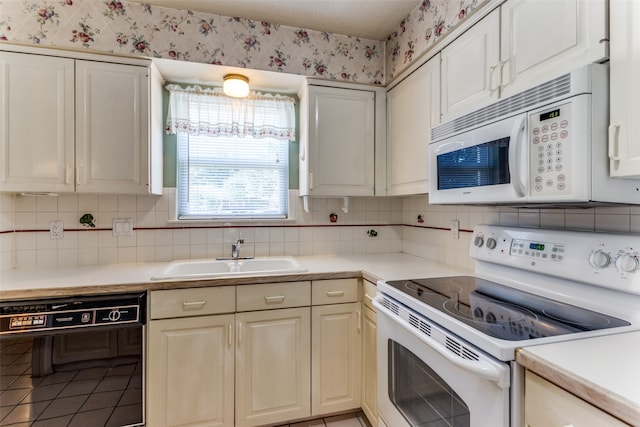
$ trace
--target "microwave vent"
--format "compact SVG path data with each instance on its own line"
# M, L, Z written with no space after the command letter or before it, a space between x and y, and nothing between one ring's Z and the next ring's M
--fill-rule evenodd
M491 104L487 106L442 124L431 129L431 140L432 142L484 124L499 118L528 109L538 104L550 102L571 93L571 72L542 84Z

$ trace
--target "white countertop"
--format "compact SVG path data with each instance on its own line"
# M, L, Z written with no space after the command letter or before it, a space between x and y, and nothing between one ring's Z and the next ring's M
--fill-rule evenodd
M531 370L595 406L633 425L640 425L640 332L628 332L591 338L527 347L519 351L516 360Z
M156 275L169 263L138 263L88 266L71 268L21 270L17 269L0 271L0 298L33 298L41 296L61 296L65 292L77 288L87 292L107 292L132 290L168 288L174 285L184 287L202 285L203 280L183 280L152 281L151 277ZM294 257L307 268L307 272L302 273L261 276L261 283L270 277L286 280L311 280L342 273L362 273L365 278L371 281L397 279L413 277L446 276L470 273L457 270L449 266L422 258L400 253L347 256L334 255ZM223 284L246 283L252 276L228 276L208 280L212 285Z

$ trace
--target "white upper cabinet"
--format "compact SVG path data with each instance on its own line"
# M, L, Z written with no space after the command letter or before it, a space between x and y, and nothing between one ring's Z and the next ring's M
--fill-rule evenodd
M438 54L420 67L404 80L390 90L387 94L387 162L387 177L388 181L387 190L388 195L403 195L428 193L428 148L430 141L430 128L440 123L440 55Z
M1 147L3 156L0 191L13 192L69 192L131 194L162 194L162 162L159 156L162 151L161 128L154 129L150 120L152 109L161 111L162 103L152 85L161 85L161 78L152 78L148 60L123 59L123 63L110 63L100 56L69 53L69 57L60 57L61 52L34 48L24 48L26 52L0 52L2 95L0 113L2 126ZM154 120L155 125L160 126L162 121ZM3 45L3 49L19 49Z
M442 50L442 121L446 122L502 98L507 97L549 80L584 65L606 59L608 46L607 21L607 0L508 0L483 18Z
M500 85L501 97L509 96L551 79L586 64L595 62L607 58L607 4L605 0L510 0L501 5L501 80Z
M4 191L49 192L74 191L73 175L74 155L74 59L31 55L1 51L0 56L0 83L1 87L0 118L2 161L0 189Z
M610 5L610 39L611 43L610 62L610 113L609 146L610 174L616 177L627 177L640 178L640 101L640 35L640 2L627 0L611 0Z
M145 67L89 61L76 61L76 178L77 190L84 192L139 193L147 193L149 157L149 128L148 124L149 108L149 69Z
M300 95L301 100L300 189L300 195L321 196L373 196L375 191L375 179L374 175L376 140L376 92L365 87L356 89L352 88L305 85Z
M500 11L496 9L464 33L441 51L442 58L441 71L441 87L442 123L458 116L469 112L498 98L500 46Z

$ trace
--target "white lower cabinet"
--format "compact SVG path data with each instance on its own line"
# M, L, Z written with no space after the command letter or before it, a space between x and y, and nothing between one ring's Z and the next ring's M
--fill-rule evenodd
M377 349L376 340L377 324L376 313L371 301L376 292L376 287L373 283L365 281L364 286L363 311L362 334L362 402L361 406L364 413L371 425L375 427L378 423L377 402L377 359L376 355Z
M248 427L277 424L304 418L360 408L362 391L362 324L359 279L347 279L292 282L151 291L150 295L147 343L147 425L154 427L188 426L193 427Z
M298 418L308 417L310 412L310 310L307 306L302 308L282 309L241 313L237 313L236 386L236 427L249 427L281 422Z
M234 427L234 336L235 314L164 319L150 321L148 327L147 404L147 426L158 427L188 426L227 427Z
M589 427L593 426L610 427L621 427L629 425L612 416L539 376L526 370L525 389L525 427Z
M312 415L321 415L339 411L357 408L361 407L361 373L360 369L361 355L361 305L358 301L354 303L317 306L312 307Z

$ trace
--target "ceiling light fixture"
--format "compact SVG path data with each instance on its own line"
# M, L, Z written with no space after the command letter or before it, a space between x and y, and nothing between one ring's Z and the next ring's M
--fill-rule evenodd
M228 74L223 77L223 90L226 95L239 98L246 97L249 93L249 79L243 75L235 74Z

